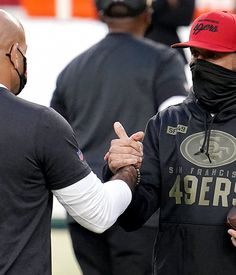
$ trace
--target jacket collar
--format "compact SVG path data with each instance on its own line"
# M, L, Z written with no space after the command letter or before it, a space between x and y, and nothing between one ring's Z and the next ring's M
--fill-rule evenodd
M195 118L201 121L205 121L206 120L210 122L213 120L217 123L224 122L236 117L236 106L235 104L223 110L219 113L217 113L213 115L208 111L202 108L203 107L198 104L198 101L194 94L195 93L191 90L188 96L184 101L184 103L187 108Z

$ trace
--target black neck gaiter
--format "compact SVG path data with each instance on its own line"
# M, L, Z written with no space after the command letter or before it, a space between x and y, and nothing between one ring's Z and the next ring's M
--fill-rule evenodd
M190 66L192 73L193 87L193 91L199 103L203 108L212 113L218 113L227 108L235 104L236 104L236 72L230 70L223 67L204 60L199 59L194 61Z

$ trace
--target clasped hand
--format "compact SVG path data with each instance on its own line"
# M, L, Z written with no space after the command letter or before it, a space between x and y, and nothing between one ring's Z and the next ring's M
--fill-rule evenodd
M144 134L142 131L134 133L132 136L128 137L127 133L123 127L119 122L114 122L114 130L119 139L115 139L111 141L110 149L107 153L104 158L108 163L110 170L115 174L117 170L125 166L133 165L137 168L140 168L142 162L143 154L143 146L141 142L144 138Z

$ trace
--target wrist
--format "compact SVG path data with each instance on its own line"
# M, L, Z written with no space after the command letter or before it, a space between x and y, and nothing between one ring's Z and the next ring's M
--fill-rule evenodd
M135 168L133 165L129 165L131 166L128 166L120 168L112 178L113 179L119 179L124 181L128 185L132 192L134 191L136 187L140 182L140 170Z

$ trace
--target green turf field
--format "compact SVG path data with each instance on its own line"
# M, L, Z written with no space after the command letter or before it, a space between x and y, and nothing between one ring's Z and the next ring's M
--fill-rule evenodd
M82 275L82 274L78 265L75 259L72 248L70 239L69 234L67 229L52 229L52 263L53 275Z

